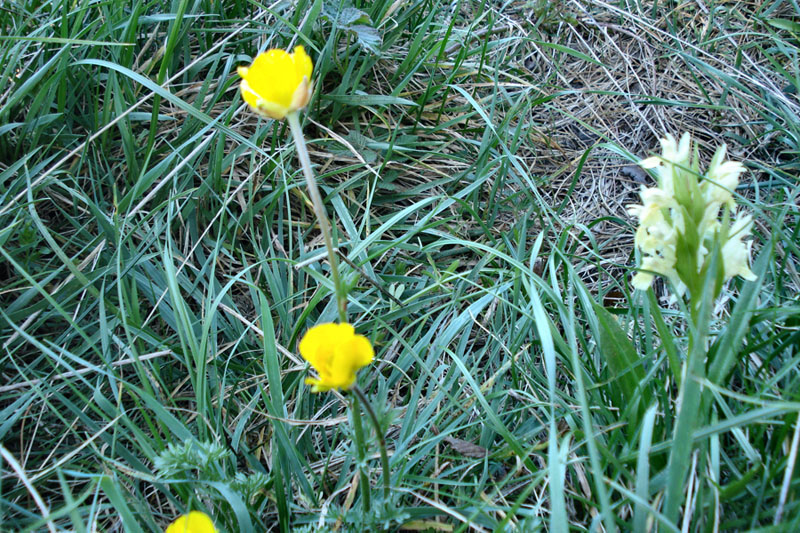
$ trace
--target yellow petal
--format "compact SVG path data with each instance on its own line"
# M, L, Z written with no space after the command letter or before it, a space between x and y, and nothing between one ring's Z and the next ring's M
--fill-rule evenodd
M328 366L328 362L333 352L333 340L338 336L340 329L340 325L333 323L326 323L312 327L304 336L301 340L299 346L299 350L303 358L309 362L318 372L322 372Z
M295 66L295 71L296 78L301 80L304 78L310 80L313 68L313 64L310 58L306 53L302 45L299 45L294 48L293 58Z
M240 89L244 99L256 112L264 116L278 120L283 119L288 111L288 109L263 99L251 89L247 81L243 80L240 85Z
M373 361L374 355L374 351L372 346L366 337L360 335L356 335L350 340L349 349L353 355L353 360L357 368L360 368L369 364Z
M258 94L257 94L250 88L249 84L246 79L243 79L240 85L240 90L244 99L251 107L256 107L257 103L260 98Z
M296 87L296 76L294 72L294 64L290 55L283 50L273 49L257 56L253 64L249 69L246 79L256 93L263 99L288 108L291 102L291 98Z
M334 387L326 386L320 379L307 378L304 382L308 385L312 385L312 392L325 392L329 390Z
M212 520L208 515L199 511L192 511L187 515L183 515L179 517L166 528L165 533L217 533Z
M258 100L255 108L258 113L273 119L279 120L283 119L290 110L288 109L265 100Z
M325 384L333 388L347 389L351 387L355 381L355 372L357 369L352 364L351 358L339 348L330 365L326 374L322 374L321 377Z

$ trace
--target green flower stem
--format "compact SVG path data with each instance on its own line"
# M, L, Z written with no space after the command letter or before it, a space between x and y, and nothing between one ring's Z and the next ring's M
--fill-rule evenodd
M352 397L351 407L354 429L359 472L362 497L363 510L365 514L369 513L371 508L370 485L366 469L366 445L363 432L361 416L358 397Z
M347 323L347 295L339 275L338 260L333 246L331 234L331 225L328 219L312 168L298 114L297 112L291 112L286 115L295 142L297 153L306 181L309 194L311 198L314 211L317 217L327 251L336 295L339 319L341 323Z
M685 365L685 374L681 381L678 401L679 407L676 424L673 434L673 444L669 455L667 467L667 483L663 514L674 523L677 523L681 503L684 498L684 486L693 448L692 434L697 426L698 420L704 421L703 408L701 404L702 389L700 383L705 377L705 361L707 354L707 339L711 307L714 300L696 292L691 294L691 318L688 355ZM697 299L701 300L700 305L694 305Z
M383 482L384 502L388 501L390 492L390 470L388 457L384 434L378 419L375 413L362 390L356 384L351 389L354 393L361 401L375 429L378 440L382 466L382 476Z

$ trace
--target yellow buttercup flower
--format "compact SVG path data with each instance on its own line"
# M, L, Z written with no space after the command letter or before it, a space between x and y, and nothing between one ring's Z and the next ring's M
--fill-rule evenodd
M238 67L237 72L243 78L240 87L243 98L257 113L280 121L289 113L303 109L309 102L312 92L311 76L313 67L312 62L302 46L296 46L293 53L280 49L272 49L258 55L250 67Z
M217 533L212 520L209 516L202 512L198 511L191 511L189 514L180 516L166 528L165 533Z
M374 351L369 341L363 336L356 334L352 325L345 323L326 323L315 326L308 330L299 343L299 350L303 358L311 364L319 375L319 379L309 378L305 380L307 384L313 385L312 392L323 392L332 389L348 389L356 382L356 371L372 362L374 355Z

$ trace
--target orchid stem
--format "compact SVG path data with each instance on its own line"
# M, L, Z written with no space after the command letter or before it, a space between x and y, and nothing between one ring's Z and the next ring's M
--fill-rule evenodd
M317 217L329 259L337 303L337 307L340 323L347 323L347 295L340 278L338 260L333 246L331 234L331 225L327 216L311 165L304 136L297 112L291 112L286 115L295 143L298 158L305 177L307 186L312 203L313 209Z

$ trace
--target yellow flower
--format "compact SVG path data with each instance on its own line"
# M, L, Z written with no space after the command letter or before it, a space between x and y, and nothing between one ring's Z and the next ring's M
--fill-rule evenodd
M165 533L217 533L212 520L209 516L202 512L198 511L192 511L187 515L183 515L179 517L166 528Z
M280 49L272 49L258 55L250 67L239 67L237 71L242 78L240 87L243 98L257 113L281 121L288 113L300 110L306 106L312 94L311 74L313 67L312 62L302 46L296 46L292 54Z
M332 389L349 389L355 382L357 370L373 361L374 352L370 342L363 336L355 334L353 326L349 324L326 323L315 326L308 330L299 343L299 350L303 358L309 362L319 374L319 379L308 378L305 383L313 385L312 392L323 392Z

